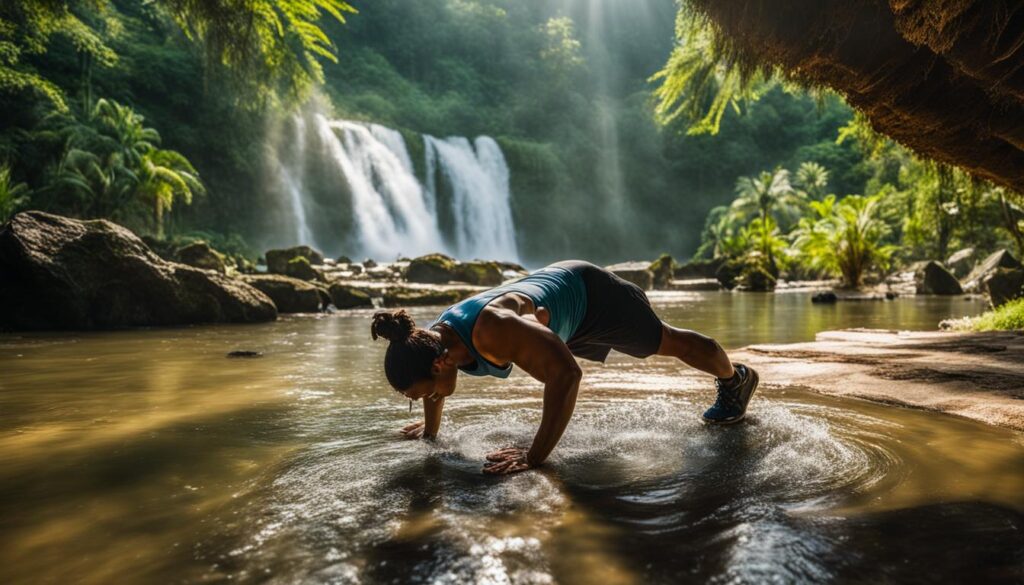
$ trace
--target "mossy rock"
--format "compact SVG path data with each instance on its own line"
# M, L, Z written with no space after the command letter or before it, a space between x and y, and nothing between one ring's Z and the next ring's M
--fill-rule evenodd
M311 313L318 312L322 309L323 301L320 288L308 282L282 275L261 274L243 276L242 280L259 290L271 298L280 313Z
M410 282L433 284L442 284L454 280L458 280L458 263L451 257L441 254L430 254L412 259L405 273L406 280Z
M671 255L667 254L662 254L658 259L651 263L648 269L653 273L653 287L657 289L667 289L674 277L674 270L677 265Z
M222 274L227 274L225 256L215 250L205 241L199 240L186 245L178 249L175 255L179 262L195 267L204 269L213 270Z
M761 263L754 263L745 267L738 280L742 290L753 292L770 292L774 291L777 281L776 277Z
M365 292L355 288L338 283L336 283L330 286L329 292L330 298L335 307L339 309L347 309L365 307L373 307L371 296Z
M292 248L268 250L266 254L266 260L268 272L278 274L288 274L287 269L288 263L292 260L299 257L305 258L310 265L322 265L324 259L323 255L314 249L308 246L297 246Z
M452 305L463 299L465 295L460 290L410 289L392 289L385 292L382 300L385 307L444 306Z
M324 278L321 272L313 267L308 259L302 256L298 256L290 260L285 267L285 275L302 280L309 281L314 281L316 280L323 281Z
M501 285L503 281L502 268L497 262L481 261L473 261L459 264L455 269L456 276L455 280L466 282L470 284L481 286L496 286Z
M730 290L736 287L740 276L744 270L744 264L741 260L735 259L726 261L720 264L716 270L714 276L725 288Z

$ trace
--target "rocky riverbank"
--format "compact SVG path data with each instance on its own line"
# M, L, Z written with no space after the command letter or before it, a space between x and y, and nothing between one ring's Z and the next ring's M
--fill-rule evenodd
M955 333L949 332L901 332L885 330L845 330L818 333L814 342L779 345L754 345L729 353L733 359L757 367L762 381L762 393L789 386L801 386L823 394L854 398L963 416L986 423L1024 431L1024 332Z

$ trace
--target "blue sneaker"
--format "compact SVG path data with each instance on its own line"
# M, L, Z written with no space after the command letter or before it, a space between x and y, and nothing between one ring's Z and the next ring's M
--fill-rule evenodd
M737 381L727 386L723 380L716 379L717 396L716 403L703 414L703 420L708 423L715 424L731 424L743 420L747 406L759 382L758 373L750 367L740 364L735 364L735 369L739 375Z

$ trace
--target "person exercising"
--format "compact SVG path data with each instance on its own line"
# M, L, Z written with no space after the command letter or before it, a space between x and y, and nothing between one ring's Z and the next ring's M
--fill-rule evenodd
M408 425L400 431L408 438L436 438L445 401L455 391L458 370L474 376L507 377L515 364L544 384L543 406L540 426L529 449L508 447L489 453L483 471L492 474L516 473L540 465L557 445L573 413L582 372L573 356L603 363L612 349L640 358L652 355L672 356L716 378L717 400L702 416L709 424L729 424L741 421L759 380L754 369L731 361L716 340L693 331L675 328L659 320L642 288L588 262L573 260L554 263L521 279L487 290L447 308L427 329L420 329L405 310L377 312L372 317L371 336L390 340L383 363L388 384L411 400L423 399L425 420Z

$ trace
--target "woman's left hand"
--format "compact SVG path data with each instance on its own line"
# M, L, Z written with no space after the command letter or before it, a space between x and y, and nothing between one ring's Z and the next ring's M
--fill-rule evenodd
M527 450L515 447L507 447L487 454L486 458L489 463L485 464L483 468L483 472L489 474L501 475L515 473L530 469L531 465L527 461Z

